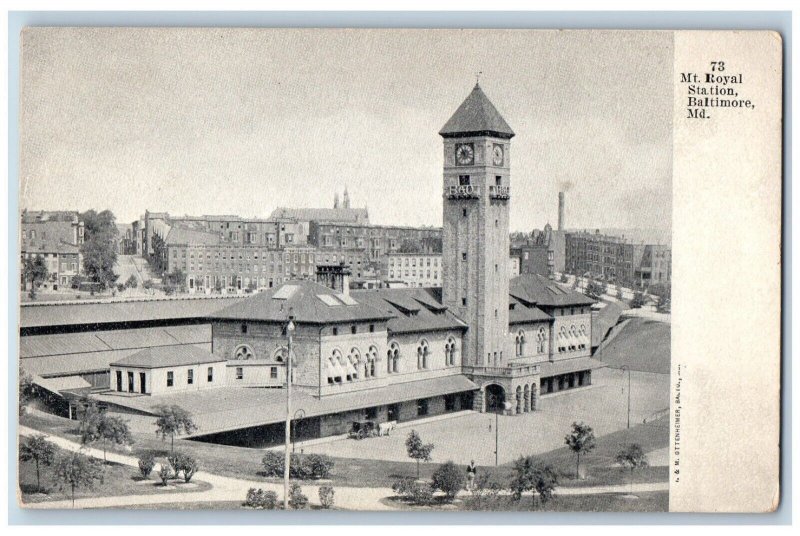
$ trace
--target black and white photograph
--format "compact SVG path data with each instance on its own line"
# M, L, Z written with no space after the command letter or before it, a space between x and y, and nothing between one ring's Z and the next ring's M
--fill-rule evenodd
M19 327L18 505L25 509L67 509L616 512L669 512L672 486L679 485L681 392L675 376L696 370L673 359L673 194L676 116L693 125L710 125L734 114L752 118L762 105L730 57L694 73L677 71L675 31L28 27L20 34L18 277Z

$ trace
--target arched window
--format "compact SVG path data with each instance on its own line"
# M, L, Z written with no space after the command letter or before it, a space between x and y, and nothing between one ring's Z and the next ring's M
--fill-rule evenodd
M278 347L273 354L273 360L282 363L286 362L287 351L287 347Z
M428 344L426 340L422 339L418 345L417 354L417 363L418 369L428 369L429 349Z
M571 325L569 332L570 341L569 342L569 350L577 350L578 338L577 331L575 325Z
M445 356L446 366L455 366L456 362L456 342L454 338L448 337L445 347Z
M525 334L524 330L520 330L516 337L516 356L519 357L524 355L525 351Z
M371 346L368 351L366 357L364 364L364 378L370 378L375 377L376 373L377 352L379 352L375 346Z
M580 336L580 340L579 349L586 349L589 342L589 338L587 333L587 329L585 324L581 324L579 330Z
M357 348L352 348L347 358L346 362L347 380L350 381L359 380L359 370L361 358L360 353Z
M562 326L559 333L558 348L558 352L563 352L567 350L567 346L568 344L567 340L568 338L567 334L566 327Z
M241 345L235 348L233 355L233 358L237 360L245 360L254 359L255 355L253 349L248 345Z
M327 371L327 379L329 384L342 383L344 378L346 375L346 370L342 366L342 354L338 349L333 349L331 356L328 358L328 362L326 367Z
M389 348L387 352L387 373L397 373L399 370L399 363L400 351L399 344L393 340L389 345Z
M539 354L546 352L547 348L547 332L544 327L540 327L537 334L537 350Z

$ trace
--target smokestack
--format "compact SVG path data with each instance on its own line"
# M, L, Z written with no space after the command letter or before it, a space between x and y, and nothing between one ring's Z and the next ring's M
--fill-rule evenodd
M565 207L565 192L560 191L558 195L558 230L560 231L564 230L564 219L565 213L564 215Z

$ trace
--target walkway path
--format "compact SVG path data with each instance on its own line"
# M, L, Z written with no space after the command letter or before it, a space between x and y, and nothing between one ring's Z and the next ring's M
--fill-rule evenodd
M103 508L126 507L164 503L182 503L243 501L248 489L252 487L275 491L281 498L283 494L283 484L231 478L201 471L195 474L196 479L211 484L212 489L199 492L191 492L80 498L75 500L74 508ZM348 510L397 510L380 501L393 495L391 488L362 487L336 487L335 492L336 507ZM573 495L615 493L641 493L668 490L668 482L659 482L628 485L618 485L575 488L558 488L555 495ZM90 447L83 447L77 443L57 436L47 435L47 440L64 450L79 451L100 459L103 454L101 450ZM71 500L59 500L25 504L26 508L68 509L73 507ZM138 468L138 460L134 457L116 453L107 452L107 461ZM319 504L318 497L319 485L303 485L303 490L312 504ZM19 434L25 436L41 433L36 430L23 426L19 426Z

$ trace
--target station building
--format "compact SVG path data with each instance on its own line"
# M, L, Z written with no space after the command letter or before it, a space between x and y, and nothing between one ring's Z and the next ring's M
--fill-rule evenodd
M402 421L464 409L520 414L537 410L542 396L591 384L592 370L605 365L592 358L592 300L539 274L509 275L510 140L515 134L477 85L440 132L444 142L442 261L442 287L351 290L346 278L323 268L321 282L293 278L255 295L222 300L188 300L171 320L166 309L149 329L201 328L203 342L190 349L178 344L147 350L140 348L105 362L109 387L89 390L109 411L123 413L133 426L151 431L157 406L174 403L190 411L199 428L192 436L212 441L259 446L281 441L286 411L286 380L292 381L292 408L299 439L345 433L354 420Z

